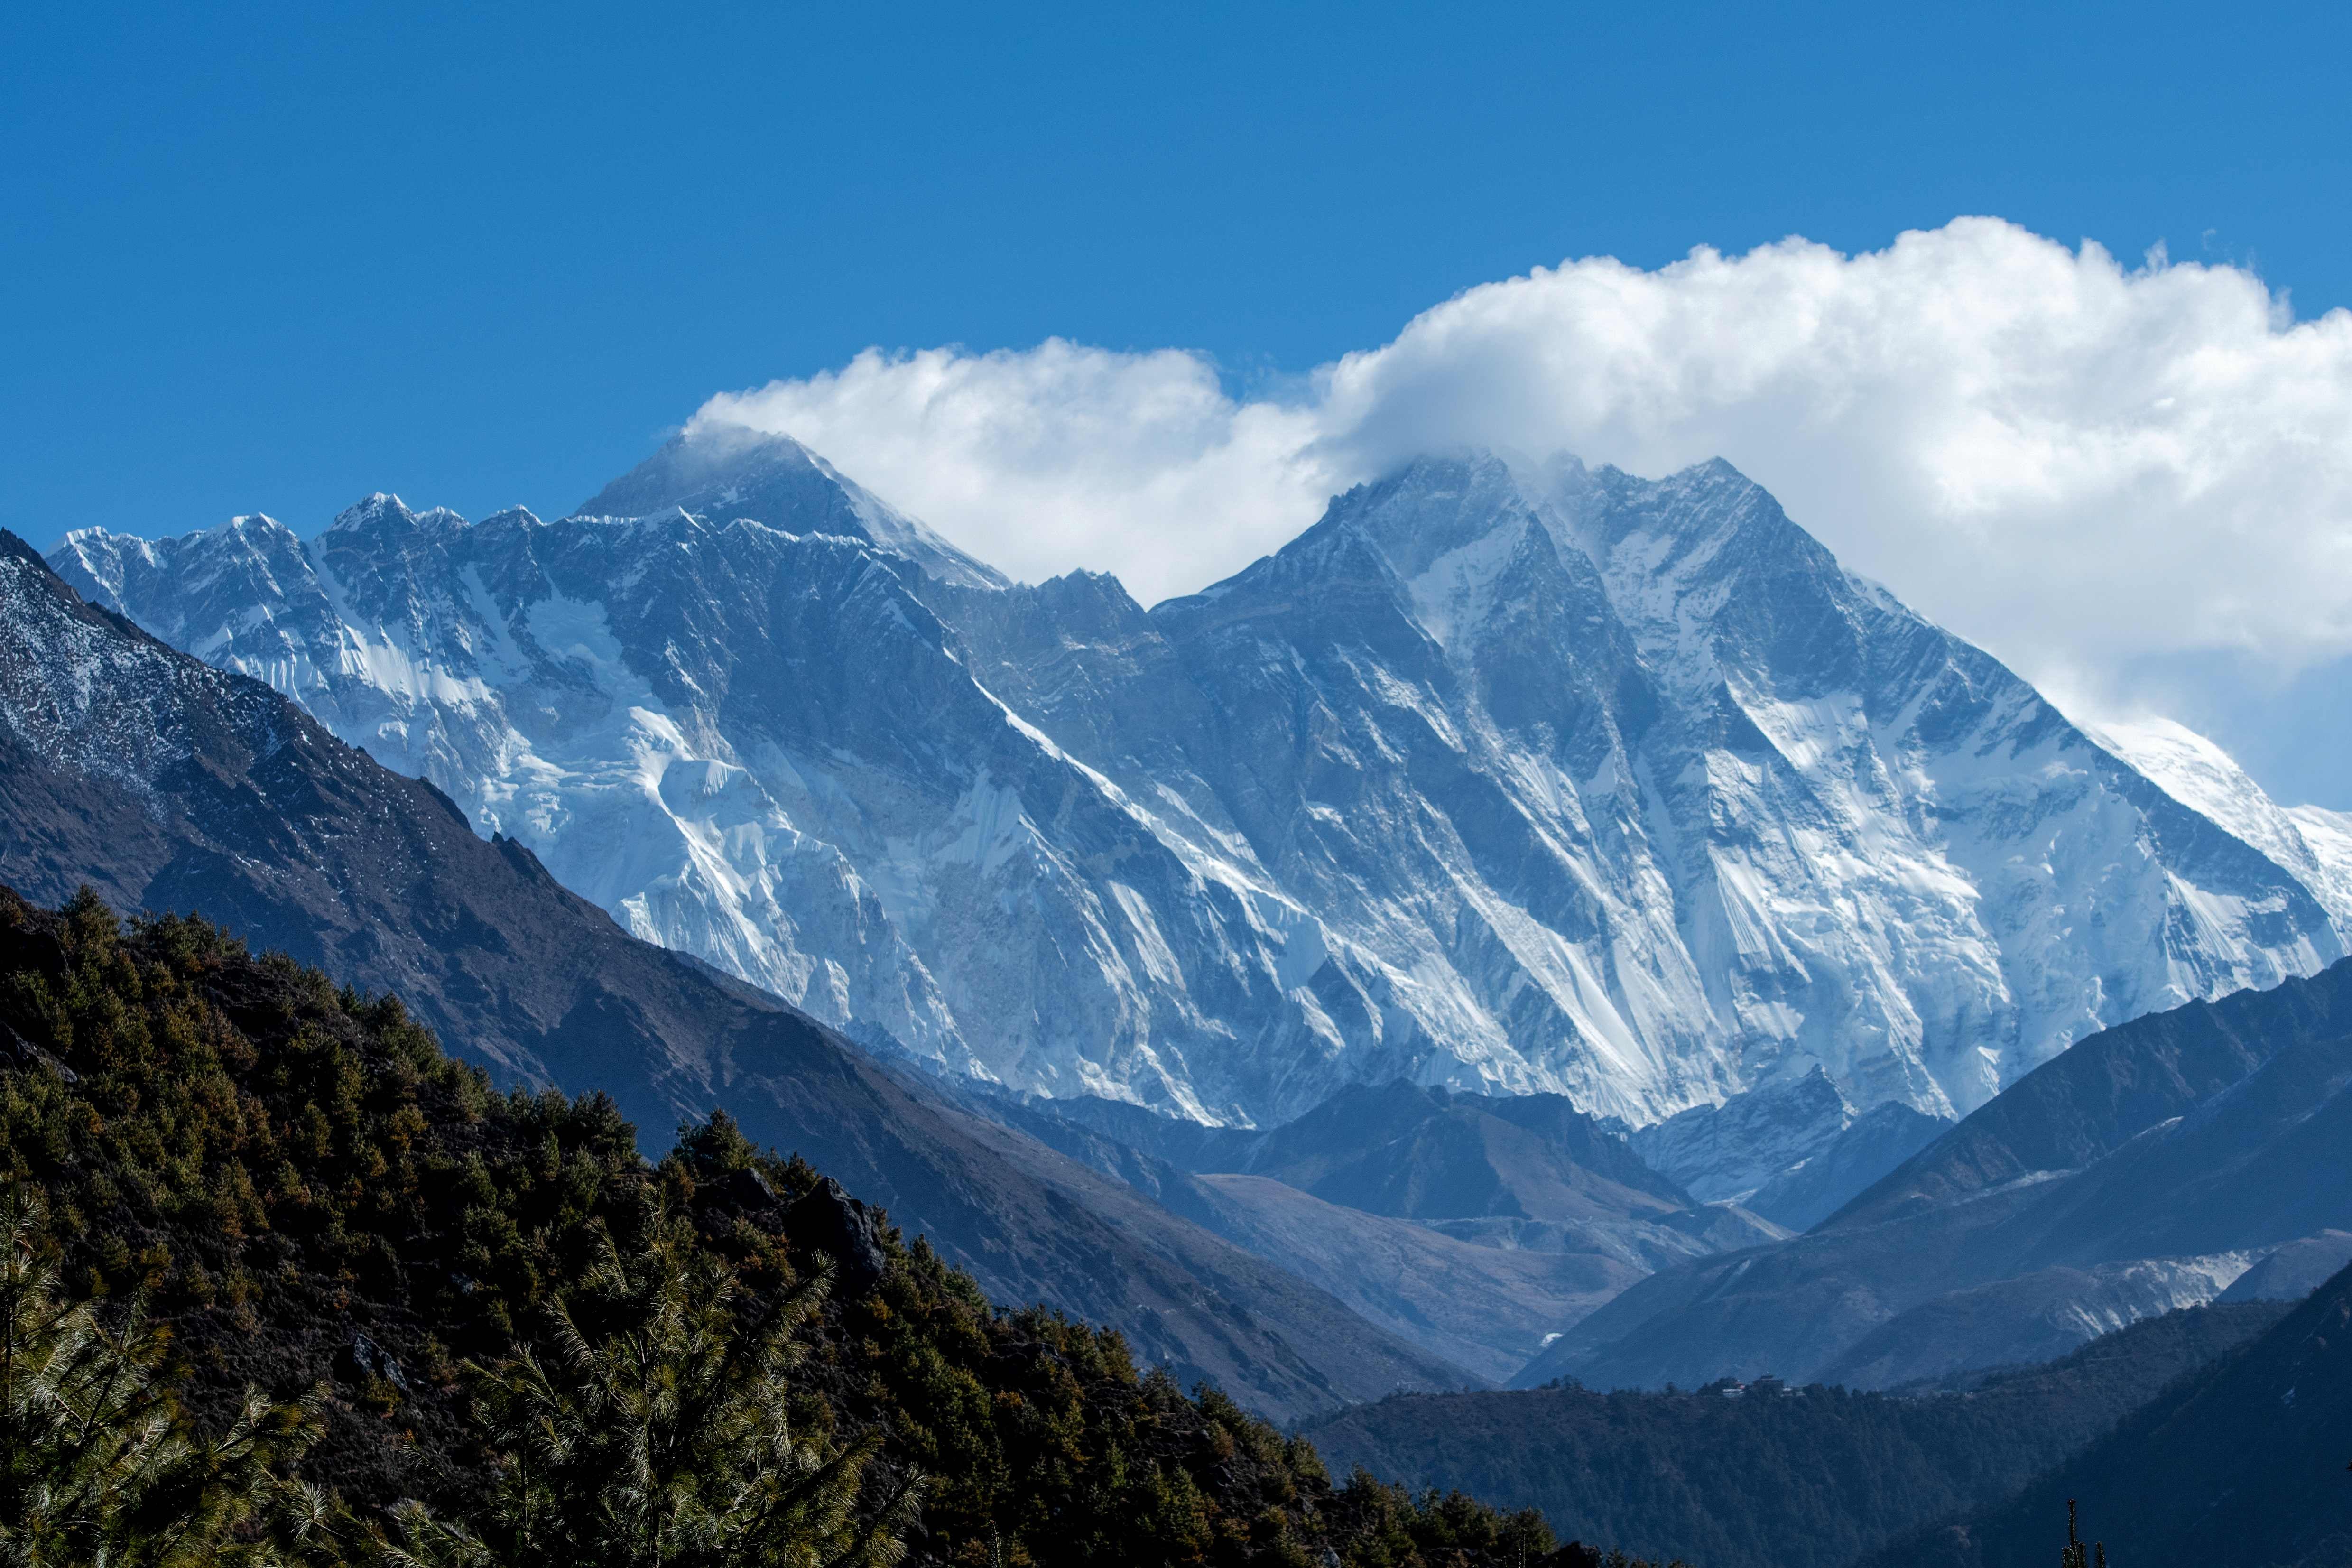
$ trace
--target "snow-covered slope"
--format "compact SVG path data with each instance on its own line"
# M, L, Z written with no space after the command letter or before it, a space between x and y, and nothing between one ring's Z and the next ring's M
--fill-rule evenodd
M2084 1034L2157 1007L2309 972L2343 954L2347 858L2238 775L2152 776L2121 742L2097 743L2000 666L1842 569L1760 489L1718 462L1654 482L1567 463L1529 474L1477 454L1429 459L1342 497L1293 544L1202 595L1145 610L1101 575L1012 586L787 441L674 445L561 523L512 512L475 524L373 497L307 544L264 518L154 544L94 531L71 535L51 559L76 584L202 657L266 678L393 766L424 774L629 925L944 1067L1049 1094L1094 1093L1211 1120L1282 1121L1349 1083L1407 1079L1509 1092L1551 1089L1636 1124L1822 1069L1849 1104L1964 1111Z
M2148 718L2085 727L2086 732L2174 797L2290 871L2324 903L2340 931L2352 931L2352 841L2347 839L2347 818L2319 807L2284 808L2274 804L2230 756L2209 739L2168 720Z
M952 1049L954 1028L918 957L894 940L887 916L836 848L800 832L692 699L695 688L665 618L673 611L666 542L689 553L705 531L680 514L644 524L590 524L562 530L560 545L529 513L506 513L472 527L447 511L415 512L381 494L351 510L308 546L269 518L240 518L215 531L156 543L76 535L60 555L92 598L143 610L151 630L203 658L268 680L393 769L427 777L461 803L482 833L503 831L533 845L560 880L610 910L635 935L690 951L837 1024L866 1020L938 1049ZM846 542L819 541L807 552L845 570L833 587L854 603L860 571L890 574ZM801 542L739 524L736 564L769 566ZM633 668L615 633L615 616L662 652L648 673Z
M2339 889L2352 885L2352 815L2313 805L2288 807L2288 815L2316 865L2319 877ZM2331 909L2341 897L2340 891L2331 896ZM2339 929L2345 921L2339 917Z

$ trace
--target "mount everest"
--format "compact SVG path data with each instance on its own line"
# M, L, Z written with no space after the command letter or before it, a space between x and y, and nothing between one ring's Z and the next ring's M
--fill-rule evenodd
M2282 810L2200 737L2161 725L2093 734L1995 661L1843 570L1760 489L1718 461L1654 482L1564 459L1533 469L1475 452L1432 457L1345 495L1286 548L1201 594L1146 609L1098 574L1012 584L787 439L735 435L676 442L561 522L514 510L477 522L373 496L310 542L262 516L161 542L81 531L48 559L81 592L211 663L264 679L395 770L425 777L638 935L695 954L869 1042L1029 1094L1129 1100L1202 1122L1271 1125L1354 1085L1402 1079L1495 1093L1551 1092L1640 1129L1697 1112L1658 1147L1708 1151L1700 1195L1738 1195L1890 1102L1938 1120L1966 1112L2088 1033L2167 1006L2312 973L2344 954L2352 923L2352 826L2327 812ZM1786 1144L1728 1156L1706 1109L1759 1089L1814 1110Z

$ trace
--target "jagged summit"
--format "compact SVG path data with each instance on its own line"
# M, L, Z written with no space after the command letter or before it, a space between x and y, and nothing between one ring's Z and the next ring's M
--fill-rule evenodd
M328 537L358 533L383 533L388 531L430 534L446 533L469 526L467 519L449 508L436 506L419 511L411 508L396 494L377 490L338 514L324 532Z
M1843 1118L1892 1100L1935 1118L1966 1110L2085 1033L2156 1008L2312 971L2343 952L2352 829L2272 806L2242 773L2157 767L2086 736L2011 671L1842 569L1761 488L1719 461L1652 481L1608 468L1443 453L1347 492L1298 540L1204 592L1146 609L1098 574L1008 585L784 437L702 431L676 440L566 521L429 529L404 508L305 548L277 535L59 550L60 571L177 645L272 680L347 738L435 784L626 924L938 1065L1047 1095L1097 1094L1210 1121L1280 1122L1350 1084L1403 1079L1496 1092L1552 1091L1636 1125L1823 1071ZM1710 1173L1737 1192L1779 1168Z
M922 523L894 510L788 436L723 426L697 427L670 440L652 457L579 506L579 516L644 517L673 508L719 521L745 517L787 531L833 533L867 541L913 561L940 580L966 587L1003 587L1008 579L953 546Z
M210 528L161 540L115 532L99 525L67 531L52 553L80 563L87 570L128 556L150 560L202 551L216 553L275 547L279 540L299 542L299 537L285 524L266 513L239 514Z

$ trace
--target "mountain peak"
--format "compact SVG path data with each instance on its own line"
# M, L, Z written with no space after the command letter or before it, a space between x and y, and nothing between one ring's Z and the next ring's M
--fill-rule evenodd
M1689 485L1731 483L1745 488L1759 488L1755 482L1727 459L1718 455L1686 467L1669 476L1665 483L1685 482Z
M42 556L28 542L10 530L0 528L0 557L15 557L55 574ZM67 535L68 542L84 534L103 533L103 530L80 530Z
M292 536L292 531L285 524L268 514L257 512L236 515L212 531L224 535L242 538L254 533Z
M756 509L740 513L774 525L772 519L758 515L762 503L774 498L753 493L785 478L805 479L823 475L814 453L788 436L758 432L737 426L719 426L673 437L648 458L611 482L575 509L575 515L637 518L676 508L691 511L741 505Z
M338 514L324 531L328 537L343 536L362 531L381 532L388 529L407 531L447 532L468 526L466 518L446 507L432 507L420 512L412 509L396 494L377 490Z
M958 549L921 522L900 513L790 436L734 426L698 426L672 438L650 458L583 503L576 515L638 518L674 508L719 522L746 519L793 533L824 532L861 539L913 562L934 578L962 586L1000 589L1008 584L1002 574Z
M1611 552L1632 537L1647 536L1642 553L1654 564L1688 558L1722 560L1722 546L1739 538L1736 559L1835 568L1829 552L1782 512L1771 496L1726 459L1712 458L1654 480L1610 466L1590 467L1570 453L1533 464L1483 448L1457 447L1420 455L1334 500L1324 521L1352 530L1371 542L1407 582L1421 577L1435 563L1507 531L1514 538L1530 522L1539 522L1559 542L1573 545L1604 569Z

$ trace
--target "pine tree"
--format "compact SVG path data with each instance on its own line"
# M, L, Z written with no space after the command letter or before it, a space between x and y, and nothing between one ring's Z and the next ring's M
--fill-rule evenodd
M2091 1547L2080 1541L2077 1530L2077 1507L2075 1500L2070 1499L2067 1503L2068 1514L2068 1542L2062 1554L2062 1568L2093 1568L2092 1552L2095 1551L2095 1568L2106 1568L2106 1558L2103 1542Z
M328 1499L278 1473L310 1447L320 1430L314 1402L278 1405L251 1392L224 1434L211 1438L195 1432L157 1374L168 1340L135 1303L110 1327L89 1303L62 1300L57 1275L38 1256L46 1207L38 1194L13 1184L0 1200L0 1562L21 1568L104 1563L110 1568L271 1568L278 1564L337 1562Z
M805 1352L798 1332L823 1302L828 1278L811 1276L767 1304L747 1300L732 1272L687 1246L684 1229L657 1226L651 1244L628 1253L604 1232L601 1258L576 1290L552 1306L541 1346L525 1348L478 1376L481 1414L499 1472L489 1507L471 1529L437 1520L415 1503L397 1510L388 1559L399 1568L480 1568L501 1563L562 1563L585 1568L722 1568L771 1563L803 1568L889 1568L904 1552L899 1538L919 1507L919 1479L906 1474L862 1521L856 1506L879 1434L836 1447L795 1431L785 1375Z

